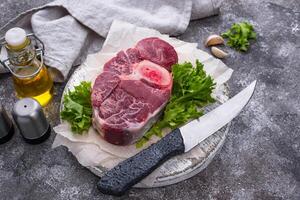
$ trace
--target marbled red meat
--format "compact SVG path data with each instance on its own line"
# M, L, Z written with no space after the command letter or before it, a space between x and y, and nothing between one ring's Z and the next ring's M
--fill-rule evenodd
M125 51L121 51L104 65L103 71L96 79L94 83L91 96L93 108L93 125L100 134L110 143L120 145L127 145L133 143L145 133L157 119L159 115L169 99L171 94L172 84L172 76L167 70L171 70L171 65L175 64L178 60L176 52L172 46L163 40L156 38L147 38L140 41L135 48L130 48Z
M159 65L164 67L169 71L171 71L171 67L173 64L178 62L178 57L176 52L174 48L168 43L158 38L153 37L151 38L147 38L142 40L137 43L136 48L138 49L141 56L144 60L148 60L153 62Z

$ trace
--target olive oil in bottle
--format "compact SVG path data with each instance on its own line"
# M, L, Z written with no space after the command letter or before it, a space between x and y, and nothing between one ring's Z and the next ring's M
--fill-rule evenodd
M51 77L47 69L43 63L42 56L40 60L37 57L36 51L32 40L28 37L23 29L19 28L13 28L6 32L5 36L6 44L6 50L7 48L9 63L10 61L9 69L13 75L13 81L16 92L17 97L20 98L31 97L35 99L43 106L47 105L52 98L52 94L53 82Z

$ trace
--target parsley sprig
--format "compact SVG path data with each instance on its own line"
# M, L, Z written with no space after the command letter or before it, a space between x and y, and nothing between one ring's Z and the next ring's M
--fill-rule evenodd
M226 38L228 39L227 44L229 46L237 50L242 51L247 51L250 45L250 40L255 40L256 38L256 34L254 30L254 28L250 23L246 22L243 22L239 23L234 23L228 31L224 33L222 33L222 37Z

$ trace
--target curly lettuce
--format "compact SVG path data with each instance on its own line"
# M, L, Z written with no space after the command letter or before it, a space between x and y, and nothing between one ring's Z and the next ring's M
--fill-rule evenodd
M211 95L215 85L212 78L206 74L203 68L203 64L196 60L196 66L194 67L190 62L186 62L182 64L176 64L172 66L173 84L172 95L164 111L162 118L154 124L150 130L136 143L136 147L139 148L143 146L153 136L163 137L162 133L163 129L168 128L172 130L184 124L193 119L198 118L203 115L203 110L200 108L207 105L207 104L215 102Z

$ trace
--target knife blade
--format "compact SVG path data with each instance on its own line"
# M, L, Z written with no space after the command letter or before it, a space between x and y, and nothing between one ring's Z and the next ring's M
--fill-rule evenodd
M254 92L257 81L253 81L252 83L232 98L208 113L198 119L192 121L181 127L174 130L168 134L158 142L143 150L134 156L127 159L116 166L112 169L106 172L97 184L98 189L103 193L118 196L122 195L134 185L148 175L169 158L181 154L190 150L202 141L217 131L228 123L241 112L241 111L247 104L251 98Z

